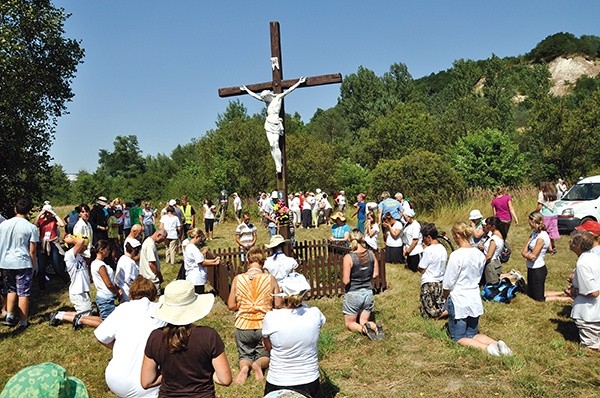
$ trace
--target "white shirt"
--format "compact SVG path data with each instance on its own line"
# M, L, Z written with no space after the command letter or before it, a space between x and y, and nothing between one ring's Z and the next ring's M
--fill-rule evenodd
M243 222L237 226L235 233L240 237L239 241L243 244L250 244L254 239L254 235L257 230L256 226L252 223L247 224Z
M203 205L204 213L204 219L214 219L215 217L215 212L214 214L215 209L216 209L214 205L210 207L206 204Z
M139 274L155 283L157 286L159 282L157 275L150 269L149 262L153 262L155 265L158 271L160 271L160 262L155 241L150 236L144 240L140 254L139 270Z
M325 317L317 307L309 307L303 304L301 307L293 309L274 309L265 315L262 331L263 337L269 337L272 347L270 354L269 372L267 374L267 381L272 384L282 386L290 386L311 383L319 378L318 353L317 345L320 329L326 322Z
M235 211L243 210L242 209L242 201L240 197L238 196L237 195L233 202L234 210Z
M372 248L376 250L378 246L377 240L379 235L380 229L377 223L371 224L371 228L374 232L372 237L365 231L364 239L366 244Z
M178 217L174 215L170 216L168 214L161 218L160 222L163 226L167 233L167 239L178 239L178 232L177 228L181 226L181 223Z
M82 237L87 237L89 240L88 246L86 250L83 254L83 257L87 258L91 258L91 252L93 237L93 231L90 223L79 218L77 222L73 228L73 235L78 235Z
M184 264L186 272L186 280L197 286L205 285L207 282L207 278L206 267L201 265L205 260L204 256L197 246L193 244L188 244L185 249L184 254Z
M66 252L64 258L66 269L70 277L69 294L80 294L90 291L90 278L84 258L80 254L75 255L73 247Z
M336 199L337 199L337 203L340 205L345 205L346 203L346 199L345 195L340 195L342 194L338 195Z
M443 280L443 289L450 290L450 297L454 305L456 319L463 319L469 317L477 317L483 314L483 307L480 294L479 284L485 265L485 256L478 248L463 248L461 247L450 254L445 274Z
M159 306L145 298L120 304L94 331L96 338L105 345L114 341L112 352L112 358L108 364L105 373L106 382L110 390L117 396L130 398L137 397L158 397L159 387L144 390L141 386L140 379L141 369L147 338L153 330L166 325L165 322L152 318Z
M487 256L491 242L492 241L494 241L496 246L495 249L493 256L492 255L491 260L499 260L500 253L502 252L504 245L504 240L500 237L492 233L491 237L484 242L484 249L483 253Z
M137 263L131 258L126 255L122 255L119 259L116 268L115 279L115 285L123 290L123 297L121 301L129 301L129 294L131 285L135 279L139 274L139 269Z
M447 258L448 256L445 247L441 244L437 243L428 246L424 249L422 257L419 263L418 268L426 270L421 277L421 285L428 283L440 282L443 280L446 268Z
M572 319L577 319L588 322L600 322L600 297L587 297L587 294L600 290L600 257L596 254L590 251L581 254L578 259L572 283L573 287L577 288L579 292L578 296L574 300L571 315Z
M21 217L14 217L0 224L0 268L7 269L24 269L33 267L30 251L31 243L35 243L39 242L39 238L38 229L26 219Z
M292 211L296 211L300 210L300 198L297 196L295 196L292 200L290 204L290 208Z
M286 256L283 252L279 252L267 258L264 264L263 269L267 271L269 274L273 275L279 284L280 284L282 280L294 270L299 266L297 262L294 258Z
M100 274L100 268L104 267L110 281L114 283L114 273L111 267L107 265L103 260L95 259L90 265L92 279L97 291L96 294L97 297L108 298L114 298L113 292L109 290L105 283Z
M398 238L393 238L389 230L386 233L386 245L390 247L401 247L402 245L402 232L396 237ZM402 224L398 221L397 221L392 225L390 225L390 230L398 231L402 231Z
M415 255L419 254L423 252L421 228L420 224L414 219L410 224L407 224L404 228L403 233L401 234L404 245L408 248L413 242L416 238L417 243L410 253L407 255Z
M542 239L544 243L540 252L536 259L534 261L528 260L526 262L527 269L528 268L534 269L544 267L545 263L544 257L551 243L549 235L546 231L541 231L538 233L533 233L528 243L528 252L532 252L536 245L538 239Z

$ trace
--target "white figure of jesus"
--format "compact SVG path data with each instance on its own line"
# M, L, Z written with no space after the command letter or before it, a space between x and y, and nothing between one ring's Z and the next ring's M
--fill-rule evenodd
M240 90L245 91L254 98L267 104L267 115L264 126L268 141L270 145L272 157L274 158L277 173L281 173L282 169L282 155L279 146L279 136L284 134L283 120L281 119L279 115L283 98L290 93L295 90L298 86L306 81L306 77L301 77L297 82L284 92L279 94L275 94L271 91L267 90L262 91L259 95L248 89L245 85L240 87Z

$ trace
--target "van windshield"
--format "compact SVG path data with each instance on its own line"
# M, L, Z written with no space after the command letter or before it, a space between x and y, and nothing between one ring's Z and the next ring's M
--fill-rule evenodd
M587 183L585 184L577 184L572 187L562 199L563 200L571 200L569 201L578 200L594 200L600 197L600 183Z

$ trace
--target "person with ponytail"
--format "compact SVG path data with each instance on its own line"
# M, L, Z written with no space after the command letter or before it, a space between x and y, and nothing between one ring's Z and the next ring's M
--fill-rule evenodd
M485 221L483 228L488 237L483 244L483 252L486 258L486 263L484 271L484 277L485 283L496 284L500 281L500 276L502 273L502 264L500 260L500 254L504 247L504 241L505 237L502 234L502 223L498 217L488 217Z
M370 320L374 305L372 285L372 280L379 276L379 272L378 261L372 250L367 250L363 233L357 229L353 229L350 234L350 252L344 256L343 260L342 277L345 292L343 306L344 322L346 327L349 331L361 333L361 332L372 340L379 340L383 338L383 330L380 324L376 324Z
M452 236L459 248L450 254L443 280L443 296L447 299L448 319L448 329L452 340L464 346L476 348L484 351L493 356L512 355L512 350L501 340L495 340L486 335L479 332L478 321L484 311L479 288L479 284L486 262L485 256L479 249L472 247L470 240L474 230L463 222L456 222L452 228Z
M531 212L528 218L529 224L532 229L531 235L522 251L522 257L526 259L527 273L527 292L528 296L537 301L545 301L545 282L547 274L547 269L544 257L551 245L550 237L546 230L546 227L543 221L543 215L539 212Z
M225 346L217 331L209 327L193 325L193 323L205 317L212 309L215 299L213 294L196 294L192 283L186 280L175 280L167 285L159 301L160 307L152 317L168 324L151 332L146 344L141 371L141 384L144 389L160 386L159 397L215 397L214 383L228 387L232 381L232 372L225 351Z
M95 300L102 320L106 319L115 309L115 298L121 299L124 291L114 284L114 273L112 268L104 262L110 256L111 252L110 243L106 240L99 240L94 247L96 255L96 257L92 262L90 268L92 279L96 289L96 296Z

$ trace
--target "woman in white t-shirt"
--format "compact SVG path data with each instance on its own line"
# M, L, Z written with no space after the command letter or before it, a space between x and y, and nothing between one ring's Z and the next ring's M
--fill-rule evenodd
M547 269L544 258L547 251L551 244L550 239L543 221L543 215L539 212L532 212L529 216L529 224L532 229L530 237L522 252L522 257L526 259L527 273L527 290L528 296L537 301L545 301L545 282L547 274Z
M404 210L403 215L406 222L402 235L403 247L404 245L403 253L406 259L407 268L414 272L417 272L423 249L422 242L421 227L415 217L415 212L411 207Z
M311 288L305 277L300 274L293 272L283 279L279 296L283 297L283 308L272 310L265 315L262 331L264 346L270 353L270 363L265 386L264 395L274 391L285 389L291 389L312 397L320 396L318 353L317 344L321 328L325 323L325 317L317 307L311 307L303 302L303 297Z
M140 380L141 369L146 342L149 335L153 330L165 326L165 322L152 317L160 305L155 302L157 297L157 290L153 283L139 275L132 283L130 293L130 301L119 305L115 310L93 333L101 344L112 350L112 358L105 369L105 378L108 388L118 397L158 398L159 386L147 390L142 388Z
M205 291L205 286L207 282L206 266L218 266L220 263L220 256L213 259L205 259L204 255L208 250L206 247L202 252L198 247L198 245L205 240L205 234L198 228L192 228L188 233L189 241L184 252L184 264L186 276L186 280L191 282L195 287L196 294L203 294Z
M110 255L110 247L108 241L100 240L95 244L96 257L92 262L90 268L92 279L96 289L96 296L95 300L102 320L106 319L115 309L115 298L121 298L123 294L123 290L114 284L114 273L111 267L107 265L103 260Z
M488 217L485 221L484 230L488 237L483 244L483 252L486 257L486 265L484 271L484 279L485 283L496 284L499 282L502 271L502 264L500 260L500 254L504 247L504 238L501 232L502 225L500 219L497 217Z
M571 315L579 331L580 341L582 345L588 348L600 351L600 257L591 250L594 243L594 236L588 232L576 231L571 234L570 244L570 248L578 257L577 263L573 277L571 291L571 295L574 300Z
M391 263L403 263L404 259L402 247L402 224L393 218L389 212L383 216L382 226L386 232L386 262Z
M215 220L216 208L211 199L205 199L203 204L204 214L204 218L206 237L209 241L213 239L214 222Z
M179 234L181 230L181 223L179 218L175 214L175 210L173 206L169 205L167 208L167 214L160 219L160 229L163 229L167 232L165 254L167 263L175 264L175 258L177 253L179 238Z
M365 229L364 240L368 247L372 250L376 252L378 251L378 245L377 241L380 231L380 229L373 211L369 211L367 214L365 224Z
M418 270L421 274L420 305L421 303L420 312L422 317L441 318L447 316L447 312L445 308L446 301L443 295L442 281L445 273L448 254L445 247L438 242L439 233L434 223L427 223L422 226L421 231L425 248L418 266Z
M139 267L138 263L140 258L141 246L140 241L134 239L129 242L125 243L125 254L120 257L117 264L115 275L115 284L122 289L123 294L120 300L122 303L130 300L129 294L130 292L130 288L133 282L139 274Z
M457 245L458 249L451 253L447 265L443 281L444 296L447 300L448 316L448 327L452 340L464 346L476 348L485 351L494 356L507 355L512 355L510 348L501 340L495 340L486 335L479 333L478 321L483 312L483 307L479 287L479 283L485 264L485 257L481 251L470 244L470 239L474 231L463 222L456 222L452 229L452 236Z

